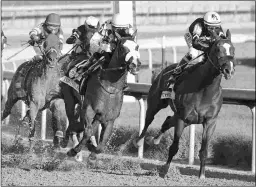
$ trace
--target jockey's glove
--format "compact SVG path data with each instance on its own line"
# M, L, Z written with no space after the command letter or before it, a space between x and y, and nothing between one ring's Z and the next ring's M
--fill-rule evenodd
M36 35L32 34L30 37L34 42L37 42L41 39Z
M78 37L76 37L73 35L69 37L66 41L67 44L74 44L76 42L77 38Z
M35 45L35 41L31 40L29 40L28 43L29 45L34 46Z

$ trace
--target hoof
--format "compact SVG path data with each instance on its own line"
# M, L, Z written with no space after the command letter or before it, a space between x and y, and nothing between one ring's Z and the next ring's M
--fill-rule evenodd
M96 154L92 153L91 153L88 158L88 164L92 167L96 166L96 163L97 159Z
M154 137L153 136L149 136L145 138L145 142L149 145L151 146L154 145Z
M205 179L205 175L200 175L199 178L200 180L204 180Z
M23 120L22 123L22 125L26 127L27 126L29 126L29 122Z
M133 142L134 147L137 148L139 147L137 143L137 141L138 140L134 139Z
M63 138L56 136L54 136L53 143L54 148L60 148L60 145L62 141L63 143Z
M75 157L75 160L79 162L82 162L83 161L82 152L78 153Z
M90 160L96 160L97 158L96 154L92 153L91 153L88 158Z
M60 146L63 148L66 148L68 144L69 141L70 140L65 138L61 140L63 141L60 142Z
M91 152L96 152L96 148L92 143L88 143L87 146L88 150Z
M164 178L168 172L169 168L169 166L170 165L166 164L165 165L164 164L160 170L159 176L162 178Z
M67 153L67 154L69 157L73 157L77 155L77 153L74 149L70 149Z

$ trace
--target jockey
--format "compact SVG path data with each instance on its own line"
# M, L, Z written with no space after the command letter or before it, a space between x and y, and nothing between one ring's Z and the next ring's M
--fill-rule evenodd
M212 33L214 31L221 37L225 37L223 30L221 26L221 20L219 14L211 11L206 13L203 18L197 18L189 27L186 32L184 36L186 42L189 49L189 52L183 57L181 61L177 67L180 66L184 65L185 67L185 64L190 62L193 59L199 56L202 52L206 52L208 49L211 42L212 40L213 42ZM204 56L203 57L200 61L202 61L205 59ZM180 68L183 69L185 68Z
M91 16L90 16L86 19L84 24L79 26L77 29L73 29L72 34L66 41L67 44L72 44L77 45L75 49L72 52L70 56L70 57L71 63L70 61L69 67L71 67L78 63L78 62L88 58L89 54L89 48L90 40L94 33L99 29L100 25L99 19L95 17Z
M46 18L45 22L42 23L37 26L30 31L29 35L31 39L30 44L30 45L34 46L35 44L36 43L40 45L41 45L41 41L45 39L49 34L56 34L59 38L60 46L60 50L64 49L63 48L63 42L64 38L62 29L61 28L61 23L59 14L51 13ZM38 48L34 47L34 49L37 55L32 59L32 62L36 62L41 60L43 59L41 51Z
M134 30L132 26L127 19L128 18L124 15L120 14L114 14L112 18L113 19L108 20L100 26L99 31L94 34L92 38L91 38L89 51L92 55L88 61L84 63L77 66L77 69L81 69L76 74L76 68L74 72L71 70L69 74L70 78L74 77L78 77L80 73L84 72L85 69L87 69L93 64L97 61L103 56L106 58L103 60L109 61L111 56L114 51L115 50L118 38L117 39L116 33L120 35L122 37L132 36L134 32Z

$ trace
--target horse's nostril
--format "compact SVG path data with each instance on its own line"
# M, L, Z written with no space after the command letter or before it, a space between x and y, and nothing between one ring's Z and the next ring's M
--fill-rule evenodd
M224 69L224 71L227 75L228 74L231 72L227 69Z

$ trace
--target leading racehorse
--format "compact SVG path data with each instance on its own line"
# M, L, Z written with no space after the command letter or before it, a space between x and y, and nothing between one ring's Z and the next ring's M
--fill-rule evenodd
M134 41L135 34L131 37L124 37L122 38L116 33L118 40L117 46L111 58L111 60L106 62L90 75L87 83L87 87L84 95L80 114L81 122L84 126L84 133L83 138L76 147L71 149L68 153L69 156L74 156L81 151L83 144L87 143L88 148L92 153L90 158L95 159L97 154L102 152L112 132L114 122L120 114L121 107L123 102L124 90L126 83L127 76L129 71L136 75L141 64L139 60L139 53L138 49L139 47ZM92 145L89 140L94 135L97 130L98 124L101 124L102 128L102 132L98 146ZM70 97L70 90L65 88L61 90L64 95L65 102L70 103L72 99ZM76 125L70 121L69 127ZM66 108L72 105L68 104L67 103ZM69 95L69 97L65 97L65 95ZM69 112L67 108L67 116ZM74 94L73 97L77 97Z
M13 77L12 81L8 90L8 98L2 116L2 120L6 118L11 112L13 106L18 100L22 100L30 107L25 117L29 119L30 131L29 135L30 147L30 151L33 146L33 141L35 133L35 119L38 112L48 108L52 111L53 115L53 119L54 143L57 148L63 136L63 132L65 128L62 123L66 121L65 107L64 103L62 99L54 99L55 95L55 92L58 92L59 79L62 75L63 68L66 64L60 64L58 61L60 57L61 53L59 46L59 40L56 35L50 34L45 40L42 45L43 49L41 49L43 53L43 60L35 64L31 64L30 62L26 62L20 65L16 71ZM21 88L26 92L23 94L16 87L17 82L21 77L20 73L25 67L28 71L24 77L24 84Z
M185 127L186 127L192 124L203 124L203 129L202 144L199 156L200 158L200 171L199 175L200 179L205 178L205 162L207 155L209 141L215 129L217 117L221 108L223 101L221 83L222 76L223 74L226 80L232 78L234 74L234 66L235 62L234 53L235 49L231 41L231 33L227 30L225 39L221 38L214 32L213 35L215 39L206 55L207 58L203 64L197 64L186 70L179 77L176 82L174 87L175 95L174 99L161 99L162 89L166 82L170 77L176 66L176 64L170 66L164 69L157 77L154 81L150 89L147 100L147 107L145 123L145 127L136 142L134 141L135 146L141 146L146 132L154 117L161 109L165 108L169 105L174 112L174 116L168 116L162 125L160 132L155 138L151 137L147 139L152 143L158 144L164 132L166 132L169 128L174 127L174 139L172 144L169 149L169 154L167 162L163 167L160 173L160 176L164 177L168 171L172 160L178 151L179 140Z

